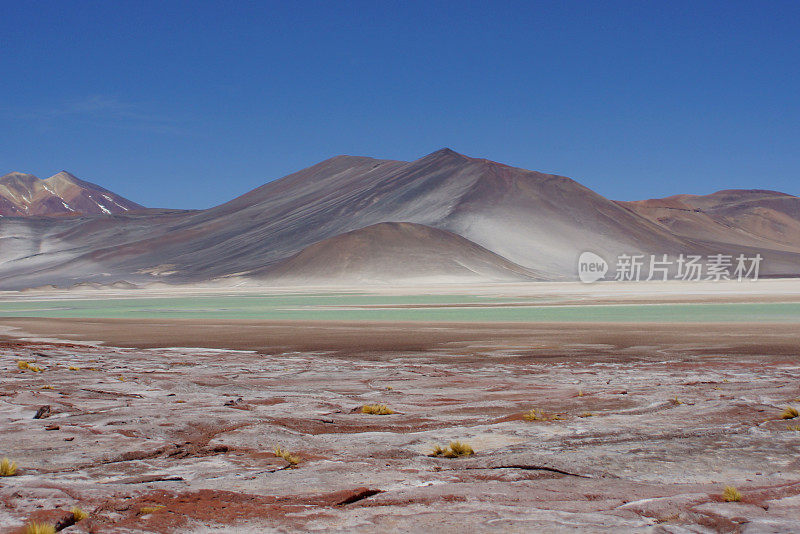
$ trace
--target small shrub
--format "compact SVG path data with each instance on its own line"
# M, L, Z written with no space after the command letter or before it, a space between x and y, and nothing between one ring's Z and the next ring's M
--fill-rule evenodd
M157 512L165 508L165 506L159 505L155 506L149 506L140 508L139 514L144 515L145 515Z
M784 411L781 415L781 418L786 420L788 419L792 419L797 418L800 414L796 408L789 406Z
M55 388L51 385L44 385L39 389L46 390L52 390Z
M438 445L437 444L429 456L438 457L455 458L474 455L475 453L470 445L457 441L452 441L445 449Z
M523 418L528 421L536 421L547 420L543 413L539 410L534 408L524 414Z
M684 404L681 400L678 399L677 394L670 402L674 405L676 406Z
M54 526L48 523L30 522L25 527L25 534L55 534L56 531Z
M453 441L449 445L451 452L458 456L467 456L474 455L474 451L470 445L458 441Z
M579 417L584 418L591 417L594 415L590 412L584 412L580 414L579 413Z
M89 514L84 511L80 508L76 506L74 506L71 510L74 520L76 523L81 521L89 516Z
M71 364L68 368L68 370L72 371L76 371L80 370L80 367L72 365Z
M3 458L0 462L0 476L14 476L17 471L17 466L16 462L11 461L7 458Z
M26 370L28 369L30 364L26 361L21 360L17 361L18 370Z
M361 410L362 414L381 415L389 415L397 413L390 408L383 404L375 404L373 405L364 405Z
M737 502L741 501L742 497L741 493L733 486L725 486L722 496L725 502Z
M787 428L787 430L796 431L800 432L800 425L788 425Z
M273 451L276 457L279 457L283 459L288 462L290 466L296 466L300 461L300 457L276 446Z
M562 419L558 414L550 415L546 414L540 410L534 408L522 415L526 421L532 422L533 421L554 421Z

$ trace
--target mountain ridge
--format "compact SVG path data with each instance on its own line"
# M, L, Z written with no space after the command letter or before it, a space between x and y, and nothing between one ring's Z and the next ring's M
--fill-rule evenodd
M0 217L11 217L52 216L56 217L90 215L109 215L144 209L142 206L96 184L79 179L67 171L61 171L45 179L40 179L33 175L14 171L0 177Z
M780 192L760 189L725 189L706 195L681 194L663 198L638 201L617 202L622 206L678 235L729 242L733 241L758 247L777 247L781 249L800 252L800 197Z
M728 193L736 202L721 194L709 200L682 200L712 204L685 228L666 223L646 205L612 201L570 178L528 170L441 149L411 162L344 155L335 156L263 185L222 204L204 210L128 212L110 217L47 219L37 217L0 219L0 288L33 287L47 284L102 283L110 281L186 283L254 276L263 281L293 257L319 243L344 243L352 248L354 240L336 241L336 237L384 223L409 223L401 232L371 231L363 233L382 258L394 257L399 265L404 262L403 249L412 246L408 236L419 236L419 248L434 254L426 243L439 243L455 257L474 258L474 246L493 254L491 262L507 263L534 273L536 279L574 280L579 253L589 250L611 259L621 254L748 253L761 249L767 257L765 271L772 275L800 274L800 248L785 242L796 223L800 228L800 211L794 212L793 197L769 194L749 195ZM337 256L334 248L317 247L311 251L328 250L325 254L306 253L303 268L324 278L324 270L310 264L316 262L323 266ZM719 211L739 210L747 228L730 228ZM452 262L422 262L440 274L445 264L459 270ZM406 244L396 246L374 239L377 234ZM408 269L408 276L425 277L425 269ZM364 262L370 262L370 254L360 253Z

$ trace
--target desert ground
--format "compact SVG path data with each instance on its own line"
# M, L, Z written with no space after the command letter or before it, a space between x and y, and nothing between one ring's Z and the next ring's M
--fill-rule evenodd
M385 320L347 320L348 306L333 309L331 319L232 318L214 307L204 317L76 317L67 302L258 293L255 288L155 288L150 291L11 292L1 295L0 455L17 463L16 474L0 478L0 524L5 532L22 532L30 522L48 523L66 532L573 532L797 532L800 528L800 418L788 418L787 406L800 408L800 319L790 307L776 314L766 308L731 308L723 320L712 314L692 321L586 320L508 322L503 320L443 321L401 321L410 308L449 308L494 307L599 306L792 305L800 301L800 281L769 280L748 284L513 284L459 288L462 293L495 298L489 302L353 304L362 313L379 307ZM454 287L379 288L381 295L453 295ZM13 316L17 306L42 306L35 316ZM474 454L453 457L452 442L467 444ZM366 414L363 406L385 405L394 414ZM725 501L724 492L729 485L740 492L740 500ZM76 523L73 507L88 515ZM433 457L436 445L449 451Z

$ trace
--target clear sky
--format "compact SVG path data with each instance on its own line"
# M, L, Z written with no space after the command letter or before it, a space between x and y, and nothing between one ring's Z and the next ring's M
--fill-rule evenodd
M566 175L613 199L636 199L732 188L769 188L800 195L800 1L711 2L651 1L455 2L331 2L21 1L0 0L0 174L16 169L45 177L64 169L150 207L202 208L223 202L264 183L337 154L413 160L442 147L530 169Z

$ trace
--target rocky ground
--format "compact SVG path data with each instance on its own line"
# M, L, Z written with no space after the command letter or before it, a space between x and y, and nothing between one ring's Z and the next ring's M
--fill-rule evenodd
M129 348L7 338L0 344L0 455L18 463L16 475L0 478L0 526L13 533L32 520L65 526L64 532L260 532L313 530L347 532L562 532L791 532L800 530L800 419L781 419L787 405L800 406L800 367L794 330L756 326L765 341L742 350L733 340L748 333L729 328L702 341L698 330L690 335L639 326L639 335L624 342L579 335L471 336L406 349L381 347L370 351L261 349L257 351L207 349ZM459 458L431 457L433 448L454 441L468 443L476 454ZM382 403L397 413L368 416L360 408ZM739 502L724 502L724 487L735 486L743 496ZM300 458L296 466L275 455L275 446ZM71 507L87 512L89 517L72 525ZM538 421L525 418L535 408Z

